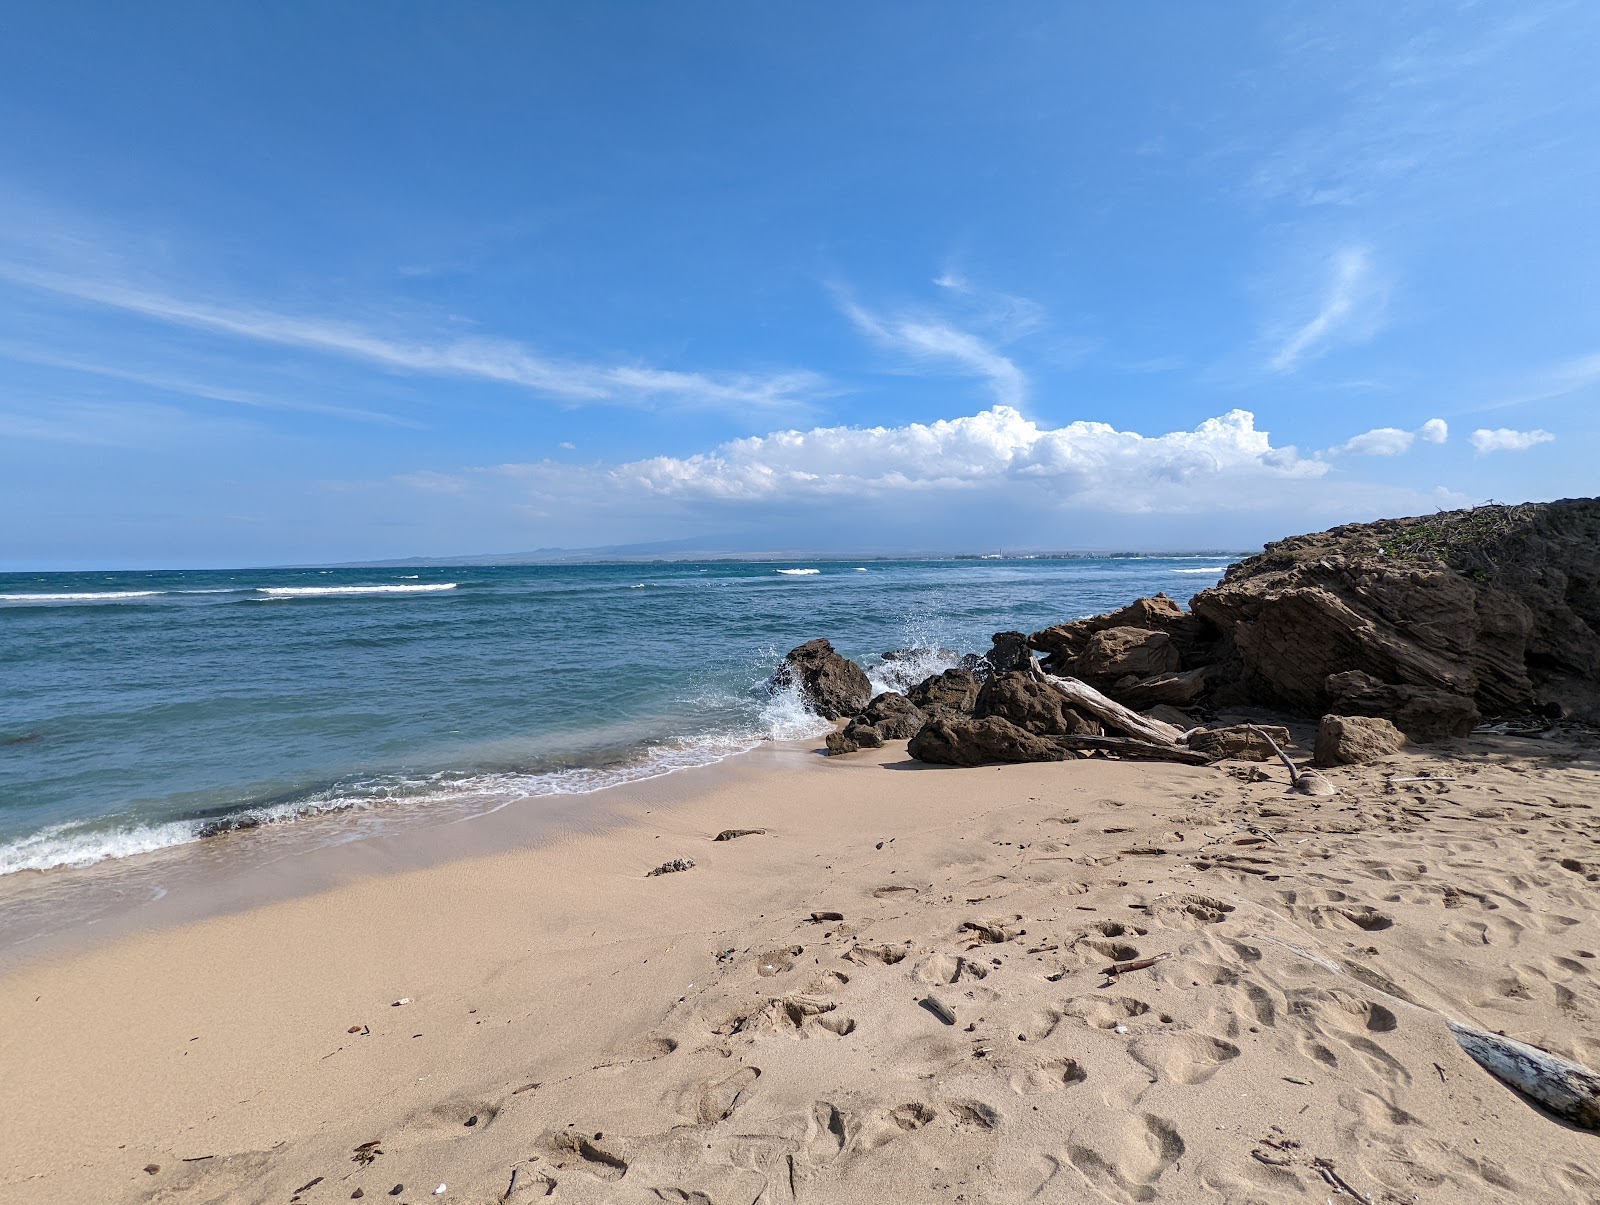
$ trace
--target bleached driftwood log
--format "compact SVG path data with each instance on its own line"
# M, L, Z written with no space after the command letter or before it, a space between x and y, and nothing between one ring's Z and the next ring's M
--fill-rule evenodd
M1093 715L1107 725L1138 739L1158 744L1180 745L1185 734L1183 730L1173 725L1147 717L1119 704L1080 680L1045 674L1044 677L1076 707Z
M1600 1074L1528 1044L1451 1021L1447 1023L1453 1036L1466 1053L1493 1076L1527 1096L1557 1116L1587 1129L1600 1129Z
M1304 770L1298 767L1277 744L1270 735L1257 725L1249 724L1248 729L1263 739L1288 769L1291 777L1291 789L1306 795L1325 796L1337 794L1337 787L1326 778L1312 770Z
M1121 737L1077 735L1061 735L1048 738L1052 743L1068 749L1100 750L1129 758L1172 761L1193 765L1207 765L1211 760L1204 754L1180 745Z

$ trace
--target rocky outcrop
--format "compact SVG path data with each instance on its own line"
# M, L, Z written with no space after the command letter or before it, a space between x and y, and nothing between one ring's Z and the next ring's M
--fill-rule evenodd
M946 711L970 715L974 709L980 688L979 678L970 670L961 668L951 668L938 675L929 677L907 692L908 701L927 713Z
M1027 638L1049 673L1081 678L1129 707L1253 705L1305 716L1328 714L1388 718L1411 740L1428 741L1469 733L1483 715L1538 711L1600 721L1600 498L1490 507L1342 527L1280 541L1231 567L1220 584L1195 596L1190 614L1165 595L1140 600L1114 612L1041 630Z
M824 718L833 719L855 715L863 709L872 697L871 683L860 666L838 654L827 639L816 639L801 645L790 651L773 680L773 685L780 688L797 683L808 706Z
M1416 740L1468 730L1477 713L1507 714L1545 706L1600 720L1600 498L1514 506L1495 506L1343 527L1280 541L1230 569L1222 582L1193 599L1194 615L1214 627L1227 666L1214 685L1217 699L1274 705L1306 715L1334 711L1384 715Z
M999 717L1035 735L1099 735L1102 731L1100 724L1074 709L1067 698L1047 680L1033 673L1021 671L997 674L984 684L977 698L973 713L976 718Z
M909 756L925 762L957 766L972 766L996 762L1029 762L1062 760L1071 754L1047 738L1034 735L1005 719L995 716L978 719L950 713L933 716L914 736L908 746Z
M1158 594L1150 598L1142 598L1115 611L1044 629L1029 636L1028 641L1032 648L1046 654L1042 668L1047 672L1062 676L1090 677L1094 674L1078 663L1096 634L1115 628L1125 628L1166 634L1170 638L1182 664L1195 666L1207 663L1211 658L1207 647L1209 633L1200 620L1167 595Z
M1322 716L1315 741L1313 764L1321 768L1347 764L1368 764L1399 752L1407 742L1404 734L1388 720L1375 717L1330 715Z

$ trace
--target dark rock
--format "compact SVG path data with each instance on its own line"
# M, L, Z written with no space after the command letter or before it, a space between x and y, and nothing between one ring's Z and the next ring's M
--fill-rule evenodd
M1263 553L1232 566L1221 583L1193 599L1194 613L1215 627L1228 653L1217 683L1219 700L1263 702L1303 714L1351 713L1328 683L1353 671L1403 693L1380 703L1370 689L1357 692L1415 739L1465 728L1467 711L1449 697L1464 697L1486 714L1525 712L1546 701L1562 704L1580 718L1600 718L1600 498L1511 506L1494 505L1427 516L1350 525L1269 544Z
M828 639L816 639L797 647L789 652L783 665L773 679L773 686L781 688L796 682L808 706L824 718L835 719L856 714L867 704L872 694L871 684L860 666L836 653Z
M1030 646L1047 655L1042 667L1048 672L1060 675L1079 675L1077 660L1095 634L1109 628L1126 627L1161 632L1170 636L1184 663L1198 666L1210 659L1206 644L1212 635L1203 622L1164 593L1150 598L1142 598L1115 611L1041 630L1028 637Z
M876 726L860 717L856 717L844 729L828 734L824 740L830 755L840 755L871 748L881 748L885 740Z
M232 832L245 831L260 827L267 821L260 815L245 813L216 818L203 822L197 832L197 836L201 839L211 838Z
M1139 679L1173 673L1181 667L1181 656L1170 635L1164 632L1125 626L1105 628L1091 636L1076 661L1077 675L1092 681L1113 682L1129 676Z
M967 669L953 668L924 680L906 693L909 701L927 713L942 710L971 715L981 686L974 673Z
M1396 726L1384 718L1339 716L1330 714L1322 717L1315 741L1313 764L1320 767L1330 767L1345 764L1368 764L1399 752L1406 743L1406 738Z
M1099 724L1076 711L1065 696L1046 679L1029 672L1020 671L994 675L980 690L974 709L975 718L999 717L1035 735L1098 735L1102 730Z
M1001 674L1022 670L1031 670L1034 666L1034 656L1028 644L1028 638L1023 632L1006 631L993 634L991 651L985 656L992 673Z
M925 712L904 695L892 692L885 692L874 697L858 718L873 725L883 740L910 739L926 720Z
M1234 759L1260 762L1271 760L1276 756L1267 740L1249 726L1233 725L1190 732L1187 739L1188 747L1215 760ZM1274 740L1280 749L1286 750L1291 742L1287 728L1274 725L1254 725Z
M1341 714L1389 718L1408 737L1421 743L1469 734L1482 719L1472 697L1459 693L1410 685L1393 685L1380 682L1359 670L1329 676L1325 683L1327 694Z
M992 762L1027 762L1063 760L1069 754L1047 739L1030 733L1007 720L994 716L978 719L947 713L933 716L912 739L908 746L909 756L926 762L958 766L972 766Z

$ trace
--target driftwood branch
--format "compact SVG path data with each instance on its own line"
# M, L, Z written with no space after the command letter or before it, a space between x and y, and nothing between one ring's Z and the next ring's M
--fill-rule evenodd
M1192 765L1207 765L1211 761L1206 755L1182 746L1123 737L1076 735L1064 735L1048 738L1062 748L1100 750L1131 758L1174 761Z
M1093 715L1107 725L1134 737L1155 744L1178 745L1184 737L1184 729L1144 716L1118 703L1079 680L1046 674L1047 680L1075 706Z
M1291 777L1291 789L1310 795L1330 795L1336 793L1337 788L1323 776L1315 772L1300 769L1277 744L1275 740L1265 731L1255 724L1248 724L1247 728L1265 741L1286 767Z
M1600 1074L1529 1044L1453 1022L1448 1022L1450 1031L1464 1051L1493 1076L1530 1098L1553 1114L1584 1128L1600 1130Z

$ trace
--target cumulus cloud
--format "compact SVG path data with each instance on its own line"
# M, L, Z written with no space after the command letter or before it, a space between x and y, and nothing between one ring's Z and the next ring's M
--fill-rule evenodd
M1373 329L1383 298L1368 250L1362 247L1347 247L1334 254L1329 265L1331 278L1314 316L1289 332L1269 361L1270 370L1279 373L1289 373L1299 368L1302 363L1325 352L1335 343L1365 337Z
M1418 437L1429 443L1442 444L1448 439L1448 427L1444 420L1435 418L1427 421L1416 432L1392 427L1377 428L1355 436L1330 451L1336 454L1396 456L1409 451Z
M1469 438L1472 445L1479 455L1503 451L1525 451L1539 444L1553 441L1555 437L1552 433L1541 429L1522 431L1506 428L1492 429L1479 429L1472 432Z
M1325 461L1302 458L1293 447L1275 447L1249 411L1235 410L1186 430L1149 437L1099 422L1080 421L1054 428L1039 425L1010 406L999 405L971 416L891 427L821 427L729 441L710 452L684 457L653 457L605 470L613 487L667 499L756 503L807 500L880 500L890 496L967 495L994 490L1021 491L1052 505L1083 505L1111 511L1142 512L1212 506L1231 508L1265 505L1249 488L1251 483L1313 479L1328 471Z

